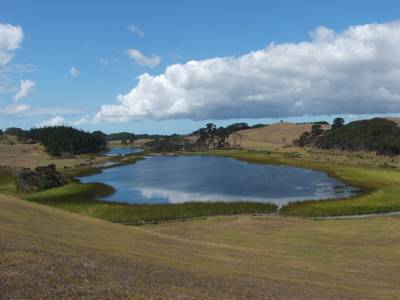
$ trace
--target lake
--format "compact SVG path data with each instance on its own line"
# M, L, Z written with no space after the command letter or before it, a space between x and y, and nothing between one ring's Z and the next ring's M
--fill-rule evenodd
M322 172L301 168L248 163L224 157L202 156L151 156L134 164L105 169L101 173L80 178L83 183L100 182L113 186L117 191L112 195L101 199L103 200L135 204L178 203L194 201L245 201L272 202L282 206L290 201L344 198L355 194L358 190L348 186Z
M142 152L143 150L143 149L135 147L113 147L105 153L106 156L110 156L110 157L114 156L127 155Z

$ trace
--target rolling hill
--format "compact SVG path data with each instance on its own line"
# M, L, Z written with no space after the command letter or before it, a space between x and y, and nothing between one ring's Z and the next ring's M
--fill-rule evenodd
M115 224L20 200L12 196L0 195L0 294L6 298L75 298L195 299L333 299L394 299L399 293L399 259L397 246L400 242L400 225L398 218L392 217L358 220L343 220L319 221L291 218L251 216L219 217L182 222L174 222L136 227Z
M283 146L288 145L292 145L294 140L298 139L302 133L307 131L311 131L312 124L299 124L284 122L280 122L263 127L245 130L240 131L231 135L230 138L231 145L236 143L240 140L243 147L257 146L261 147L264 145L278 145ZM324 129L328 129L331 127L327 125L323 125L322 128Z

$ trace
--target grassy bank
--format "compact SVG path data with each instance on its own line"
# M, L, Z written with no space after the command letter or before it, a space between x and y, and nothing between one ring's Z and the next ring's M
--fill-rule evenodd
M96 183L87 184L75 183L71 183L66 186L24 196L24 199L38 203L60 208L68 211L78 213L113 222L127 224L134 224L153 223L161 221L218 215L254 214L259 213L265 214L274 213L278 207L274 204L270 204L247 202L196 202L177 204L137 205L132 205L121 203L113 203L96 200L97 197L105 196L112 193L113 189L107 185Z
M11 169L0 169L0 193L5 193L14 194L23 199L34 202L101 219L113 222L127 224L137 224L152 223L169 220L201 217L219 215L256 214L268 214L276 212L277 206L273 204L258 203L250 202L232 202L228 203L220 202L208 202L204 203L198 202L175 204L145 205L132 205L121 203L112 203L104 201L99 201L98 198L112 194L115 190L111 187L100 183L81 184L78 180L74 180L65 186L31 194L15 193L14 180ZM145 158L141 155L137 155L133 154L122 157L113 157L109 159L113 164L105 167L101 166L96 167L92 166L63 170L68 176L87 176L100 172L105 168L114 167L134 163Z
M372 168L356 166L350 166L342 164L304 160L301 156L285 153L262 151L212 151L202 154L209 155L226 156L245 161L256 163L264 163L285 165L308 168L323 171L336 178L343 181L352 186L358 187L362 190L359 195L348 199L335 200L307 201L290 203L280 209L280 214L289 216L316 217L383 213L396 211L400 211L400 172L392 169L378 168Z
M244 202L194 202L178 204L159 204L155 205L143 204L143 205L119 203L112 203L98 200L98 198L112 194L114 191L112 187L99 183L82 184L77 180L65 186L27 195L19 195L24 199L38 203L43 204L73 212L117 223L130 224L135 224L154 223L162 221L221 215L254 214L268 214L276 212L277 206L273 204L266 203ZM134 154L121 157L111 157L110 160L113 164L105 167L89 167L73 169L68 170L68 175L76 177L92 175L102 171L102 169L135 163L144 158L141 153L140 155Z
M14 190L14 180L13 175L11 170L7 168L3 168L1 169L0 170L0 193L8 193Z

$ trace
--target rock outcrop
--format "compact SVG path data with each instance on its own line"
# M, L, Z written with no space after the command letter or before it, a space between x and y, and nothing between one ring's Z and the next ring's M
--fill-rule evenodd
M44 190L65 185L67 182L66 178L56 170L56 166L53 164L46 166L38 167L33 170L29 169L24 169L20 170L15 173L16 187L18 191L23 192L35 192Z

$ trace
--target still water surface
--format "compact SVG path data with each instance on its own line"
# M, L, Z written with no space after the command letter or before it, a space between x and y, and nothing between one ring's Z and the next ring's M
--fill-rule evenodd
M109 157L116 156L125 155L142 152L143 150L143 149L135 147L112 147L112 148L104 154L107 156L111 156Z
M338 198L348 197L356 193L356 189L352 188L322 172L300 168L249 163L223 157L203 156L152 156L134 164L105 169L102 173L80 178L84 182L101 182L112 186L116 189L116 193L102 199L109 201L115 201L135 204L142 203L178 203L192 201L246 201L271 202L282 205L290 201Z

